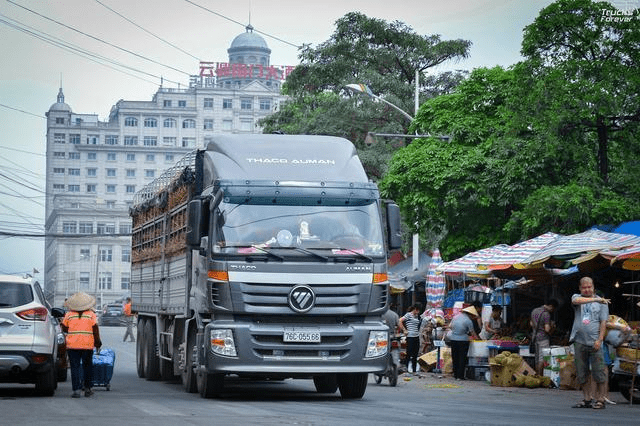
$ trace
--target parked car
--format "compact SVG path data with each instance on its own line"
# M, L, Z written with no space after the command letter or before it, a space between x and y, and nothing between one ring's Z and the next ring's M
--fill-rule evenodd
M99 318L99 325L104 326L119 326L124 325L124 308L122 304L118 303L111 304L107 304L103 309L101 314Z
M64 310L57 308L51 309L38 282L17 276L3 275L0 279L0 383L33 383L38 393L45 396L52 396L57 388L59 357L59 348L64 345L64 338L56 319L64 316ZM63 360L66 366L66 355Z

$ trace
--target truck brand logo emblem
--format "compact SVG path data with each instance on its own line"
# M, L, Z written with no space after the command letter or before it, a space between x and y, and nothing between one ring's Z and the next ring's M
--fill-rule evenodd
M255 270L258 268L254 265L232 265L234 264L228 266L230 267L228 268L232 269L251 270Z
M371 266L346 266L345 271L348 272L357 271L370 272L372 268Z
M315 302L315 295L313 291L309 286L303 285L298 285L293 288L289 293L288 298L288 303L291 309L299 313L304 313L309 311L314 306Z

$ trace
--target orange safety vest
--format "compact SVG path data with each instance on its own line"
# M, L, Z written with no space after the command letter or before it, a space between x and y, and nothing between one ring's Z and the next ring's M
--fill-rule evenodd
M128 303L124 305L124 307L123 312L125 316L132 316L131 311L131 303Z
M68 329L66 340L67 349L93 349L94 343L93 326L97 324L96 314L90 310L81 313L74 311L67 312L62 322Z

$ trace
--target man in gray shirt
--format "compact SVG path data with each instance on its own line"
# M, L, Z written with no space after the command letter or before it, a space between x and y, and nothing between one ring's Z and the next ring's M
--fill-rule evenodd
M574 294L571 299L574 307L575 315L570 340L574 343L575 363L578 383L582 386L584 399L573 407L578 408L588 408L601 409L605 408L606 383L605 366L603 357L602 346L606 331L606 323L609 315L608 306L609 300L595 295L593 280L587 276L580 280L580 294ZM596 385L595 394L595 401L592 405L592 386L587 385L587 378L590 373Z

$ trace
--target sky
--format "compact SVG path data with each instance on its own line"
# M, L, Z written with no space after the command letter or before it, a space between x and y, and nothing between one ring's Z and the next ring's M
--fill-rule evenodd
M0 0L0 231L44 234L46 121L45 114L55 101L61 84L67 102L75 113L94 113L105 121L112 106L119 100L151 100L163 77L163 87L188 87L189 75L198 73L199 61L227 62L229 45L249 22L263 37L271 50L271 65L298 65L298 46L305 44L317 45L329 39L335 29L335 21L349 12L358 11L370 17L402 22L421 35L439 34L443 40L464 39L472 41L470 58L456 63L444 64L430 71L434 73L450 70L512 65L519 61L523 27L532 23L542 9L553 2L548 0L336 0L306 2L290 0ZM33 269L44 272L44 238L7 237L0 234L0 274L31 273ZM90 52L130 68L104 64L43 41L42 37L51 38L72 48Z

